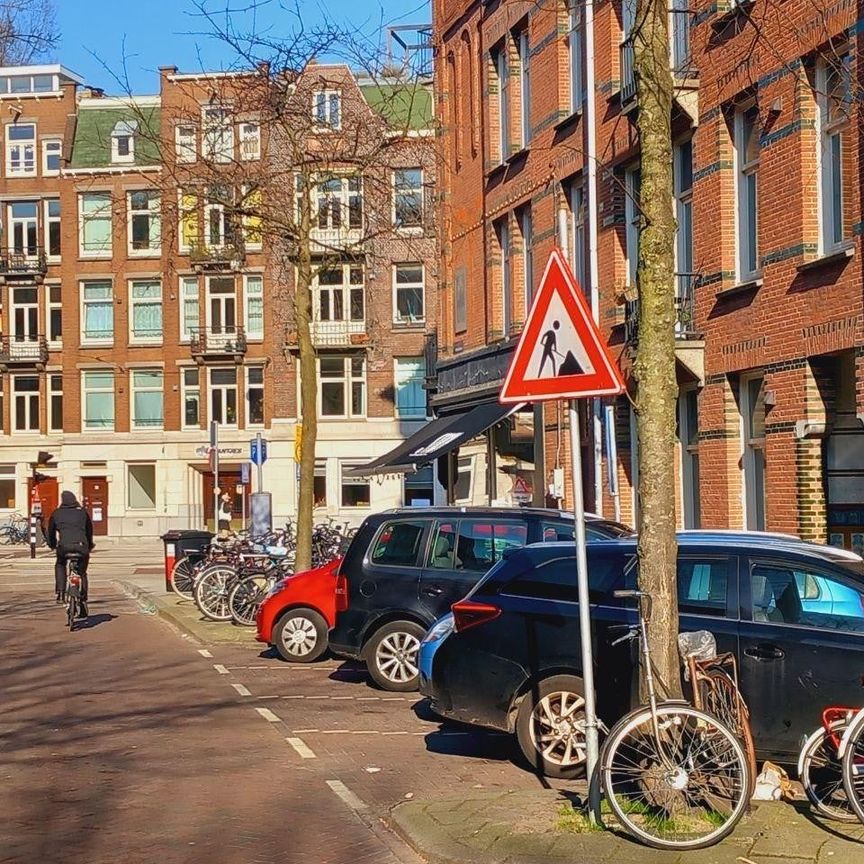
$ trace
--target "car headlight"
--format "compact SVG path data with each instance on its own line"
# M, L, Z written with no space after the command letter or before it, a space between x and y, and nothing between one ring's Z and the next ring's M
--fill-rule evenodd
M432 625L424 637L421 644L442 640L451 634L455 628L454 617L452 613L448 614Z

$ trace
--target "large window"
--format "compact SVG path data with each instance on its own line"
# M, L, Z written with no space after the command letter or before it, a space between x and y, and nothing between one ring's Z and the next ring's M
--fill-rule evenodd
M177 162L184 163L192 163L196 161L197 157L197 129L195 125L187 124L180 124L175 127L175 153Z
M244 299L245 305L244 314L245 330L247 338L253 340L262 340L264 335L263 284L263 277L259 275L246 275L244 279Z
M10 250L19 253L30 256L36 255L38 248L38 204L35 200L9 203L7 211L8 215L8 242Z
M679 302L685 304L683 310L688 318L693 312L688 305L693 277L693 246L692 189L693 181L692 158L692 141L689 140L673 147L673 172L675 203L676 231L676 291Z
M234 277L208 277L206 286L207 298L207 325L213 334L232 336L236 333L237 319L237 304Z
M129 244L130 254L137 255L158 253L161 247L161 197L158 192L143 190L129 193L128 202Z
M321 90L313 93L312 112L314 122L318 128L337 130L341 129L341 90Z
M693 558L683 555L677 561L678 606L681 613L725 617L727 605L727 590L729 561L725 558Z
M848 193L844 167L848 142L850 113L852 102L852 89L849 55L844 55L831 62L819 62L816 72L819 137L819 178L820 250L823 254L830 253L849 236L844 211Z
M356 507L369 508L371 501L371 490L368 478L347 476L346 472L351 466L347 464L342 464L341 491L341 507Z
M533 251L533 227L531 205L526 203L517 213L517 219L522 241L523 300L526 317L531 304L534 290Z
M424 282L424 272L423 265L419 263L394 264L394 322L403 324L412 323L422 323L425 319Z
M737 112L735 118L736 199L737 221L737 277L739 282L745 282L756 278L759 269L758 250L758 175L760 145L759 141L760 133L758 106L753 105Z
M10 465L0 465L0 509L14 509L16 505L16 483L15 464Z
M52 432L63 432L63 376L59 373L52 373L47 376L48 380L49 390L48 394L49 400L48 429Z
M505 337L509 334L512 324L512 273L510 228L508 215L495 222L493 227L498 244L499 256L499 280L501 293L502 325L502 332Z
M426 393L424 386L426 373L425 358L421 357L395 358L395 392L396 416L400 418L425 418L427 414L427 406Z
M434 569L463 570L486 573L507 549L523 547L527 541L527 525L523 523L500 523L494 524L466 519L458 521L440 520L435 527L430 552L429 566Z
M641 230L641 210L640 206L641 190L641 171L637 168L626 170L625 177L625 232L627 267L627 283L629 287L635 287L637 282L639 251L639 237Z
M199 229L198 197L194 192L184 191L179 194L179 247L181 252L187 252L193 247L200 244Z
M17 432L38 432L40 428L39 407L39 375L19 375L12 377L12 389L14 412L14 420L13 429Z
M15 343L35 343L39 337L39 292L37 288L24 286L12 288L10 292L12 328ZM11 346L17 349L17 345Z
M159 370L133 370L131 374L132 394L132 429L161 429L164 424L163 397L163 372Z
M582 55L582 0L568 0L568 28L567 39L568 61L569 104L570 114L581 110L584 98Z
M59 261L61 253L61 205L59 199L48 199L44 203L45 232L47 256L51 261Z
M261 155L261 130L259 124L248 122L240 123L240 158L244 161L252 161L259 160Z
M364 290L364 278L362 265L350 264L338 264L333 266L320 269L316 275L314 287L315 295L314 315L317 320L322 322L341 321L363 322L365 317Z
M112 290L112 285L110 281L81 282L82 322L82 342L112 342L114 333L113 326L113 312L114 304Z
M246 426L264 426L264 366L251 366L246 368Z
M190 277L181 277L180 282L181 303L180 308L180 319L181 341L188 341L198 334L200 329L200 306L198 280L194 275Z
M6 168L7 176L27 176L36 174L36 125L26 123L13 123L6 126Z
M80 252L82 257L110 257L112 250L112 205L110 192L96 192L79 194L80 244Z
M203 115L202 154L204 158L219 163L227 163L233 160L234 142L232 117L230 108L216 106L203 108Z
M235 242L234 230L230 213L226 211L226 206L229 201L229 192L225 187L213 186L209 190L204 209L205 239L206 245L212 249L220 249Z
M58 139L46 139L42 141L42 151L43 159L42 172L44 176L58 176L60 172L62 153L62 140Z
M225 426L237 426L237 373L235 368L217 368L210 370L210 405L211 411L210 420Z
M114 430L114 372L101 371L87 371L83 373L83 426L85 430L95 430L99 431Z
M317 214L315 226L320 230L339 230L343 229L358 230L363 228L363 207L362 180L358 175L326 178L317 183L314 189L315 209Z
M181 369L181 382L182 392L181 396L183 403L182 425L184 429L200 429L200 394L199 371L198 367Z
M700 525L699 456L698 393L694 388L682 391L678 400L678 424L682 463L683 511L684 529L698 529Z
M327 465L326 460L316 460L315 463L313 483L313 489L314 507L319 509L327 506Z
M745 495L746 528L750 530L765 530L765 477L766 471L765 448L765 426L766 420L764 379L760 377L742 379L740 389L744 456L743 460Z
M417 560L426 525L425 521L398 521L384 523L380 529L372 548L370 559L373 564L382 566L413 567L419 565Z
M507 53L507 38L499 47L493 50L492 55L496 78L498 93L498 107L499 111L498 124L498 138L499 162L504 163L510 155L510 110L509 101L510 97L509 68Z
M528 147L532 136L531 125L530 55L530 44L527 23L525 28L517 34L516 41L519 64L520 92L520 118L521 148Z
M585 187L580 177L574 177L570 182L567 190L570 210L571 242L571 259L574 274L583 292L589 294L586 247L586 225L587 215Z
M60 347L62 343L62 289L60 285L56 284L51 284L48 288L47 321L47 325L48 340L53 346Z
M130 282L130 320L131 338L133 342L158 342L162 340L162 327L163 329L161 283L157 280Z
M148 464L128 464L128 508L132 510L152 510L156 508L156 466L151 463Z
M394 207L393 220L395 225L400 228L423 227L423 172L421 168L406 168L394 170Z
M319 377L319 403L321 416L327 418L361 417L365 415L365 356L350 356L330 355L318 357Z

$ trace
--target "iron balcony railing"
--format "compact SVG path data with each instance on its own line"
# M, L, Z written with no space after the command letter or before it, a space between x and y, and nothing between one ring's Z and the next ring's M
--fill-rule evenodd
M6 249L0 250L0 276L20 276L25 277L44 276L47 271L47 256L43 247L30 247L26 249Z
M245 262L245 251L242 244L232 243L219 246L201 245L194 245L190 247L189 252L190 263L196 268L221 270L238 269Z
M676 273L676 298L675 302L676 310L675 335L677 340L685 341L702 339L702 333L697 330L695 323L695 286L699 274L693 273ZM638 343L639 312L639 299L625 303L625 341L629 344L634 345Z
M620 50L620 76L621 100L622 104L627 103L636 98L635 61L634 36L630 36L621 43Z
M31 365L48 363L48 347L46 338L42 336L13 336L0 336L0 364L18 364Z
M347 346L365 341L366 333L366 324L364 320L334 321L327 321L313 320L310 327L313 344L317 347L334 347Z
M242 356L246 354L247 344L245 333L242 327L224 327L198 330L191 335L190 350L193 357L216 356Z

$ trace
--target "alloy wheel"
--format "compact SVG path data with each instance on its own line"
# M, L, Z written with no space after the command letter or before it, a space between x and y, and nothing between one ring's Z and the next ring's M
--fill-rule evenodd
M402 632L393 632L382 639L375 652L375 662L378 669L385 678L396 683L403 684L415 678L419 673L417 662L417 657L420 645L419 639L410 633Z
M586 755L584 700L579 694L568 692L553 692L542 698L537 704L532 713L530 724L530 736L537 750L546 761L564 767L577 765L585 761Z

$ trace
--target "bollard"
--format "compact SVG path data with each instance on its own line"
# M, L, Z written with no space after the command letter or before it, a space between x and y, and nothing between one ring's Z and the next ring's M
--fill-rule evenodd
M30 558L35 560L36 556L37 526L37 517L35 513L31 513L30 520Z

